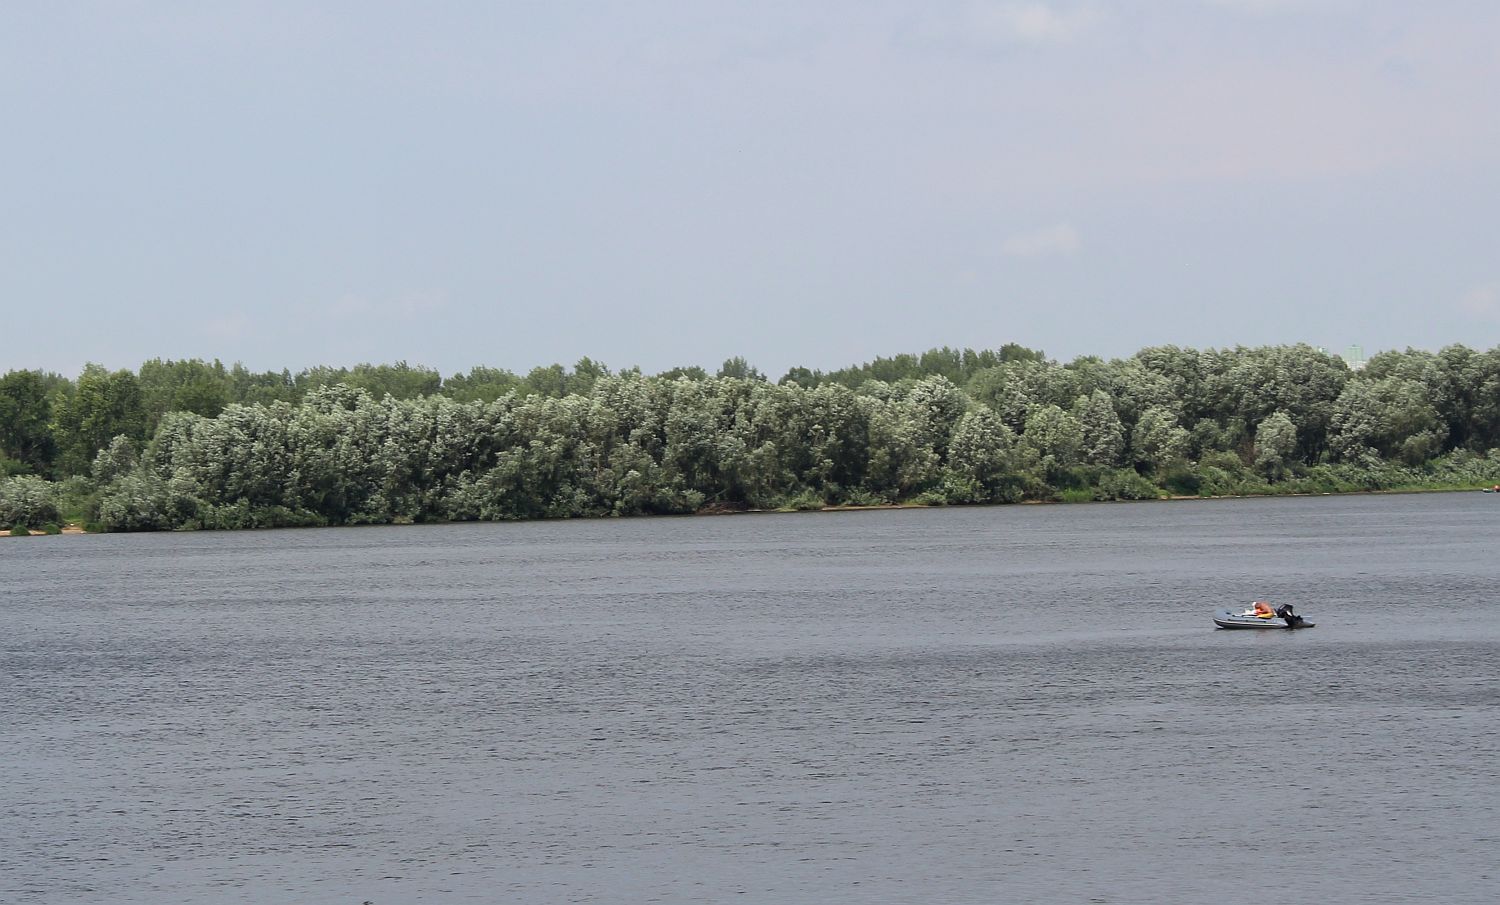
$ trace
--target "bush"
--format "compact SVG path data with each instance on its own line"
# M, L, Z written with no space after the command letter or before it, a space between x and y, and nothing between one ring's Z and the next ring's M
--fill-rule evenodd
M1493 450L1487 457L1461 450L1431 461L1425 468L1431 479L1446 486L1455 487L1492 486L1500 482L1500 450Z
M803 511L817 511L825 508L826 502L822 496L811 490L805 490L784 500L776 508L780 510Z
M889 500L879 494L860 488L856 488L843 492L841 501L842 505L855 506L881 506L888 505Z
M1201 480L1199 494L1203 496L1238 496L1265 495L1273 492L1271 485L1258 475L1243 469L1231 471L1216 466L1199 464L1199 473Z
M114 482L102 492L99 504L99 519L109 531L142 531L165 530L183 526L196 517L200 502L196 499L174 491L169 483L154 476L136 473L125 476Z
M1202 485L1202 478L1197 472L1185 465L1175 465L1165 469L1160 478L1160 484L1174 495L1183 496L1199 496Z
M1096 486L1105 469L1097 466L1072 466L1074 467L1049 469L1047 479L1049 484L1060 491L1079 490L1088 490Z
M1103 500L1140 500L1161 498L1162 493L1160 489L1132 469L1124 468L1110 471L1101 477L1096 493L1096 498Z
M1236 453L1228 451L1214 451L1205 454L1199 462L1200 470L1211 468L1219 469L1232 475L1241 475L1249 472L1243 461Z
M1280 485L1291 492L1311 494L1361 492L1379 489L1379 482L1363 467L1351 464L1327 464L1311 467L1303 474Z
M944 503L961 504L990 502L992 494L974 478L950 472L944 476L939 489L929 492L941 497Z
M57 504L64 520L82 522L98 519L99 493L90 480L80 475L74 475L55 484Z
M47 523L40 528L45 535L60 535L62 531L61 527L55 523Z
M1046 484L1035 492L1035 496L1046 499L1063 502L1087 502L1103 499L1098 490L1100 482L1109 469L1099 466L1080 465L1067 468L1048 468Z
M296 527L319 527L327 525L327 520L316 513L302 509L292 509L282 506L252 506L244 499L232 504L214 506L208 505L201 507L200 516L184 526L186 527L225 530Z
M56 485L36 476L18 476L0 480L0 525L9 525L28 528L62 520L56 501Z

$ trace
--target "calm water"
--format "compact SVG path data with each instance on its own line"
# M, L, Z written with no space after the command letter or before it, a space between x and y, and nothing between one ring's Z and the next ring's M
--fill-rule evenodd
M7 903L812 902L1493 902L1500 898L1500 559L1500 497L1466 494L1099 505L238 533L0 539L0 900ZM1299 634L1214 631L1210 612L1257 597L1294 604L1319 627Z

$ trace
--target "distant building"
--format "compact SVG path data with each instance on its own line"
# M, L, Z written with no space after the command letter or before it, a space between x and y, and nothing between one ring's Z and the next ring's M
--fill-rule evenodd
M1348 347L1346 351L1341 357L1351 370L1358 370L1364 367L1367 361L1361 345L1353 344Z

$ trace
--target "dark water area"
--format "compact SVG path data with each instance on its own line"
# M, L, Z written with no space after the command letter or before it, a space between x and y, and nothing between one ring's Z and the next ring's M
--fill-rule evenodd
M1454 494L1312 498L0 540L0 903L718 902L1487 903L1500 899L1500 563L1500 497ZM1319 625L1304 633L1215 631L1212 611L1258 598L1291 604Z

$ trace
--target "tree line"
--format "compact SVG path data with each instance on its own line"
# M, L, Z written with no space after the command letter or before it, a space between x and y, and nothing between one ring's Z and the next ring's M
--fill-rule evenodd
M1334 491L1495 483L1500 470L1500 349L1383 352L1353 371L1339 358L1305 345L1199 350L1160 345L1114 361L1084 356L1062 365L1033 350L1008 344L996 350L936 349L826 372L795 367L774 383L739 357L712 373L693 366L645 376L637 368L616 373L591 359L516 373L485 367L444 378L432 369L404 363L261 373L199 360L146 362L136 371L87 366L77 378L15 369L0 377L0 525L39 528L71 516L106 530L252 527L623 515L904 503L947 504Z

